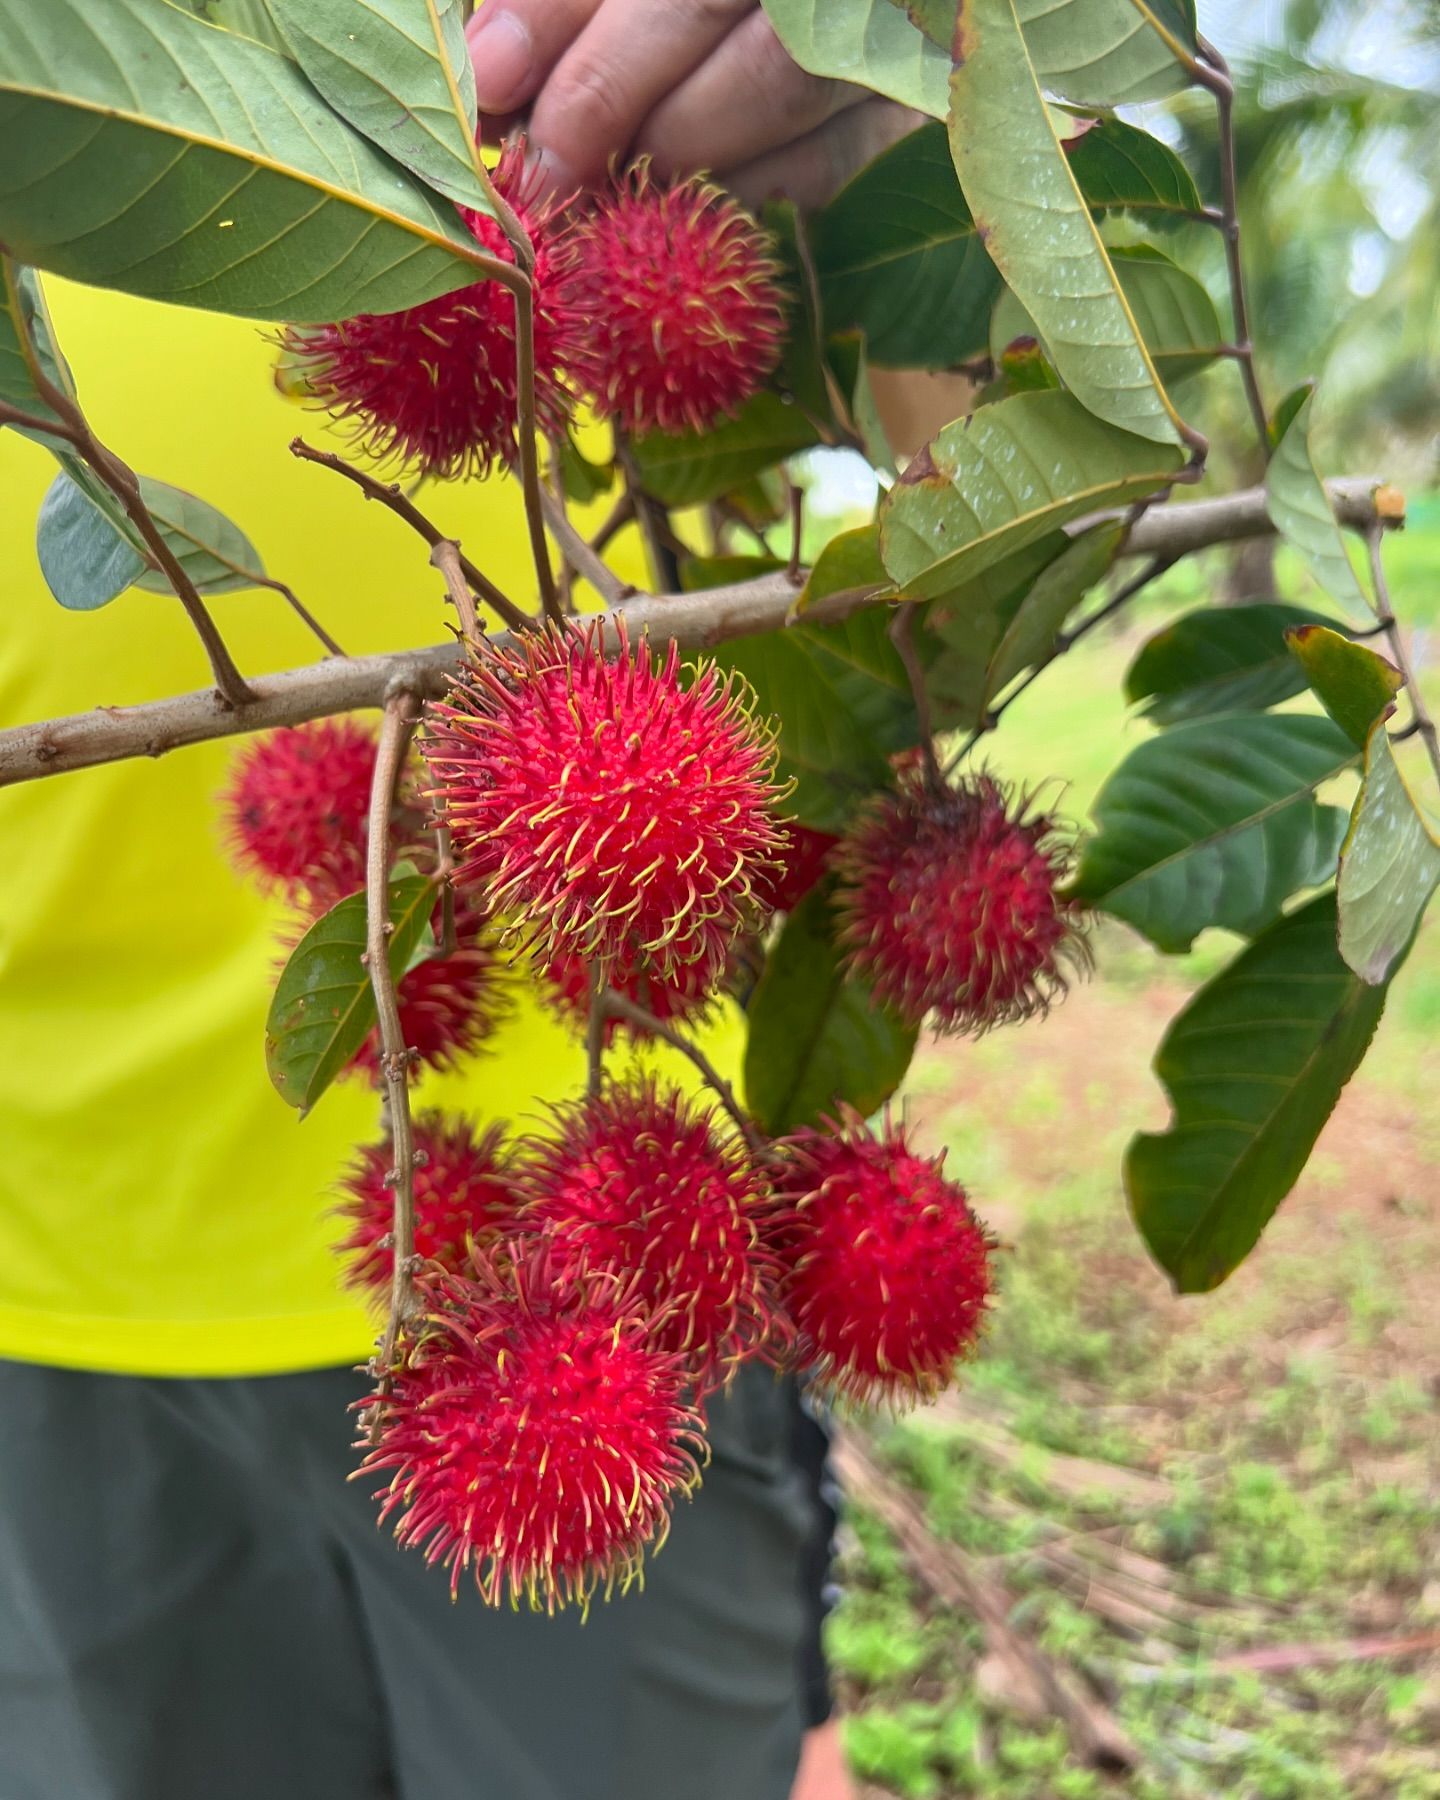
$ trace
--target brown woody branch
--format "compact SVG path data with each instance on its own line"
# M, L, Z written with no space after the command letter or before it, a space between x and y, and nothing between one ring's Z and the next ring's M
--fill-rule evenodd
M254 700L239 709L226 708L209 690L138 706L97 708L89 712L0 731L0 786L139 756L158 756L186 745L382 705L396 678L409 682L418 694L439 695L460 660L454 642L389 655L331 660L253 680ZM796 594L783 571L729 587L635 599L608 615L611 621L623 613L632 638L645 633L688 651L785 628ZM1179 557L1199 548L1271 532L1262 488L1219 499L1167 505L1137 521L1125 552L1130 555ZM1404 510L1377 482L1352 480L1329 484L1339 522L1359 530L1397 522ZM815 624L834 620L875 598L875 589L837 594L805 616Z

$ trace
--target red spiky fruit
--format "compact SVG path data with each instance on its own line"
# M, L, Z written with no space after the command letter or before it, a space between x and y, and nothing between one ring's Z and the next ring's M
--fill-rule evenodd
M542 1240L474 1257L473 1280L436 1270L420 1278L424 1325L399 1362L389 1394L380 1400L379 1437L364 1459L366 1471L391 1471L381 1494L381 1519L394 1517L397 1540L450 1569L452 1593L468 1568L486 1604L521 1600L548 1610L634 1580L646 1546L664 1537L673 1500L695 1487L703 1446L700 1417L686 1396L684 1364L656 1343L648 1313L622 1275L556 1261Z
M485 1245L514 1226L516 1200L514 1173L502 1125L493 1125L479 1135L467 1120L435 1112L418 1114L413 1125L417 1162L414 1175L414 1253L453 1272L468 1268L471 1244ZM336 1251L345 1260L347 1285L371 1291L379 1298L389 1294L394 1262L390 1241L395 1193L387 1180L393 1165L393 1145L387 1140L362 1148L340 1182L344 1198L338 1210L350 1228Z
M697 962L685 963L664 976L643 956L636 957L620 952L609 969L608 985L664 1023L698 1024L712 1004L727 971ZM591 965L575 955L563 955L545 964L540 973L545 995L556 1015L581 1032L587 1028L592 998ZM620 1034L643 1040L651 1035L644 1026L612 1016L605 1022L604 1041L608 1046Z
M817 885L828 870L830 854L841 841L835 836L792 821L781 826L781 838L772 865L755 883L756 901L766 911L790 912Z
M580 265L570 290L571 302L589 321L580 375L597 412L633 433L702 431L735 412L762 386L779 361L786 331L785 301L771 239L738 202L699 176L664 187L643 162L619 179L575 229Z
M734 679L703 663L683 686L673 643L663 663L623 638L614 660L606 657L597 627L530 633L510 648L485 645L468 660L444 704L433 706L422 750L434 781L432 793L451 831L461 888L485 887L489 905L545 957L578 956L612 966L643 954L665 978L691 962L716 967L751 911L751 882L776 842L772 736L746 711Z
M805 1129L780 1142L774 1208L765 1234L782 1267L780 1299L797 1334L797 1360L813 1365L825 1386L858 1402L901 1405L931 1396L947 1384L957 1359L973 1345L982 1326L990 1287L990 1239L970 1209L964 1189L942 1176L943 1157L925 1159L909 1149L904 1130L887 1122L879 1136L849 1110L820 1130Z
M1008 790L984 774L953 786L938 786L917 769L902 771L898 791L872 802L836 854L841 937L851 968L869 981L876 996L917 1026L929 1015L942 1032L978 1031L1035 1015L1067 990L1067 971L1087 964L1080 909L1058 893L1068 858L1051 816L1025 817L1025 802L1013 808Z
M741 1145L719 1134L712 1114L650 1080L639 1080L555 1109L555 1137L533 1144L522 1179L527 1198L526 1217L552 1229L558 1252L580 1255L591 1266L633 1272L639 1294L657 1316L657 1342L683 1355L701 1393L723 1383L736 1366L760 1347L771 1322L766 1293L771 1267L758 1242L757 1221L767 1190Z
M397 986L401 1025L407 1047L416 1053L414 1072L424 1068L448 1069L478 1052L499 1027L509 1009L510 997L506 981L507 965L498 948L494 928L484 912L461 903L455 907L455 950L448 955L432 955L404 973ZM378 1085L381 1078L378 1027L370 1033L348 1068L366 1074ZM441 931L441 915L438 907L432 921L432 932Z
M338 419L351 423L358 442L374 457L396 459L428 476L447 478L487 473L494 463L512 463L518 455L515 301L507 287L489 278L398 313L359 316L340 323L286 327L280 346L288 380ZM541 431L552 437L563 431L574 402L567 380L588 326L566 295L577 263L562 208L542 197L537 176L526 167L523 145L511 143L493 173L495 188L511 205L534 244L534 326L537 422ZM461 208L461 218L480 247L494 258L513 265L514 253L499 223L484 214Z
M363 884L367 816L376 750L375 734L354 718L341 716L266 732L253 738L233 760L221 799L223 827L231 856L238 867L268 889L279 889L298 899L312 892L343 894Z

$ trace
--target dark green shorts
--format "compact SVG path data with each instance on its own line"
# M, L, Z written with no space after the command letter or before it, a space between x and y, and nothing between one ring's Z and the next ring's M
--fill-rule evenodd
M714 1456L699 1495L682 1508L641 1592L591 1607L589 1618L487 1612L472 1589L451 1604L447 1576L377 1531L368 1486L344 1479L354 1464L347 1407L361 1389L347 1370L241 1380L156 1380L72 1372L0 1363L0 1800L771 1800L787 1796L802 1734L798 1654L805 1627L799 1568L813 1521L804 1482L787 1455L787 1392L763 1371L745 1371L729 1399L713 1407Z

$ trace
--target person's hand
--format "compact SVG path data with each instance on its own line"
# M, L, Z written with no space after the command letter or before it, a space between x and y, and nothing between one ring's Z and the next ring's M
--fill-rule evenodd
M856 1791L845 1763L839 1720L833 1719L805 1733L800 1764L789 1800L855 1800Z
M753 206L778 193L809 206L821 204L856 170L910 127L915 116L861 88L807 74L785 52L756 0L484 0L467 27L481 114L504 120L528 110L531 151L557 192L600 183L612 162L648 154L663 177L708 170Z

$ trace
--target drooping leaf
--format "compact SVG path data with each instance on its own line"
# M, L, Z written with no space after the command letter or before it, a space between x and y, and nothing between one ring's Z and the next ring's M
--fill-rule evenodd
M373 0L337 7L332 0L270 0L271 10L299 66L337 113L377 146L438 191L461 205L490 214L493 209L474 168L472 148L476 129L476 94L473 68L467 51L461 0Z
M1252 936L1268 927L1292 893L1321 884L1334 874L1345 814L1313 800L1313 789L1355 763L1355 748L1331 720L1313 715L1256 713L1195 720L1140 743L1109 778L1092 806L1097 832L1086 841L1072 888L1075 897L1131 924L1165 952L1184 952L1202 929L1216 926Z
M1423 815L1395 757L1388 734L1389 707L1372 728L1367 746L1364 779L1341 854L1338 890L1340 953L1347 965L1368 985L1383 985L1405 951L1440 880L1440 839Z
M936 123L917 130L866 166L813 220L814 261L829 328L863 332L869 357L881 366L944 368L964 361L986 348L988 318L1001 286L1000 277L983 246L957 180L944 125Z
M935 118L944 118L948 104L949 53L934 43L890 0L761 0L774 30L794 60L808 72L861 85Z
M1181 423L1163 388L1060 143L1020 29L1015 0L966 0L957 32L957 60L951 83L950 144L961 186L993 260L1037 326L1068 389L1096 416L1158 444L1175 445L1182 441Z
M980 571L1085 514L1155 492L1172 479L1184 459L1176 446L1151 442L1103 423L1066 391L1025 393L984 408L946 428L908 468L882 507L882 549L887 569L909 598L929 598L958 589Z
M963 591L934 602L927 612L927 626L943 647L927 674L927 687L943 696L943 723L976 727L1003 690L1018 676L1050 653L1067 618L1112 566L1124 533L1123 523L1116 521L1099 525L1073 541L1042 545L1039 553L1054 552L1038 570L1007 589L984 578Z
M242 36L217 29L178 7L147 0L0 0L0 233L0 238L21 260L72 278L164 300L262 319L325 321L413 306L479 278L478 247L453 210L331 112L293 62Z
M376 1020L373 991L362 959L366 948L366 896L357 892L338 903L313 924L289 956L273 996L266 1027L266 1058L270 1079L283 1099L305 1116L359 1050ZM433 884L407 864L397 864L391 878L389 960L396 979L407 969L428 928L435 901Z
M776 1134L816 1123L844 1101L865 1116L877 1110L893 1095L908 1067L919 1035L874 1000L865 986L844 976L837 944L829 884L823 884L791 910L749 1005L744 1081L747 1105L765 1131Z
M705 504L758 473L820 440L813 424L801 409L770 392L761 392L746 404L739 415L702 434L667 435L656 433L637 438L632 448L645 491L669 507L684 507Z
M1306 679L1287 643L1287 630L1319 623L1320 615L1274 601L1239 606L1203 607L1174 620L1152 636L1140 650L1125 676L1125 696L1129 702L1144 702L1144 715L1157 725L1166 726L1217 714L1266 710L1303 691Z
M819 601L849 590L889 587L889 579L880 556L878 527L872 524L836 534L821 550L794 608L796 614L802 614Z
M1075 133L1063 139L1062 145L1082 194L1092 211L1105 214L1131 214L1152 230L1171 229L1197 213L1203 204L1193 177L1183 160L1161 140L1113 115L1077 119Z
M1286 633L1287 644L1302 674L1327 711L1358 748L1367 748L1374 725L1392 710L1392 703L1404 684L1404 675L1382 656L1321 623L1302 625Z
M887 785L892 775L888 757L917 743L920 729L904 667L888 635L887 618L879 609L869 609L835 625L805 625L725 644L716 659L744 675L756 691L759 713L779 720L779 777L795 783L784 807L805 825L839 834L864 796Z
M59 474L42 504L36 546L44 576L58 602L71 609L93 611L133 585L164 595L172 592L167 576L139 554L67 474ZM141 493L167 544L201 594L225 594L265 584L263 559L244 533L213 506L182 490L148 477L140 477Z
M1288 422L1281 433L1266 473L1267 510L1276 529L1297 550L1311 575L1325 592L1355 614L1365 614L1370 606L1350 563L1327 496L1310 457L1308 434L1313 402L1313 383L1296 406L1294 393L1281 405Z
M1220 353L1227 339L1213 301L1200 283L1163 254L1146 246L1109 250L1110 261L1145 346L1160 377L1167 382L1177 382L1207 367ZM991 322L991 351L995 359L1018 336L1044 336L1016 296L1007 290L999 297Z
M1154 1066L1171 1099L1174 1115L1169 1130L1133 1138L1124 1165L1125 1186L1136 1223L1152 1254L1181 1292L1205 1292L1219 1285L1248 1254L1305 1165L1315 1140L1371 1041L1383 1008L1386 990L1365 985L1343 963L1336 947L1336 896L1327 892L1278 922L1196 995L1168 1029Z

